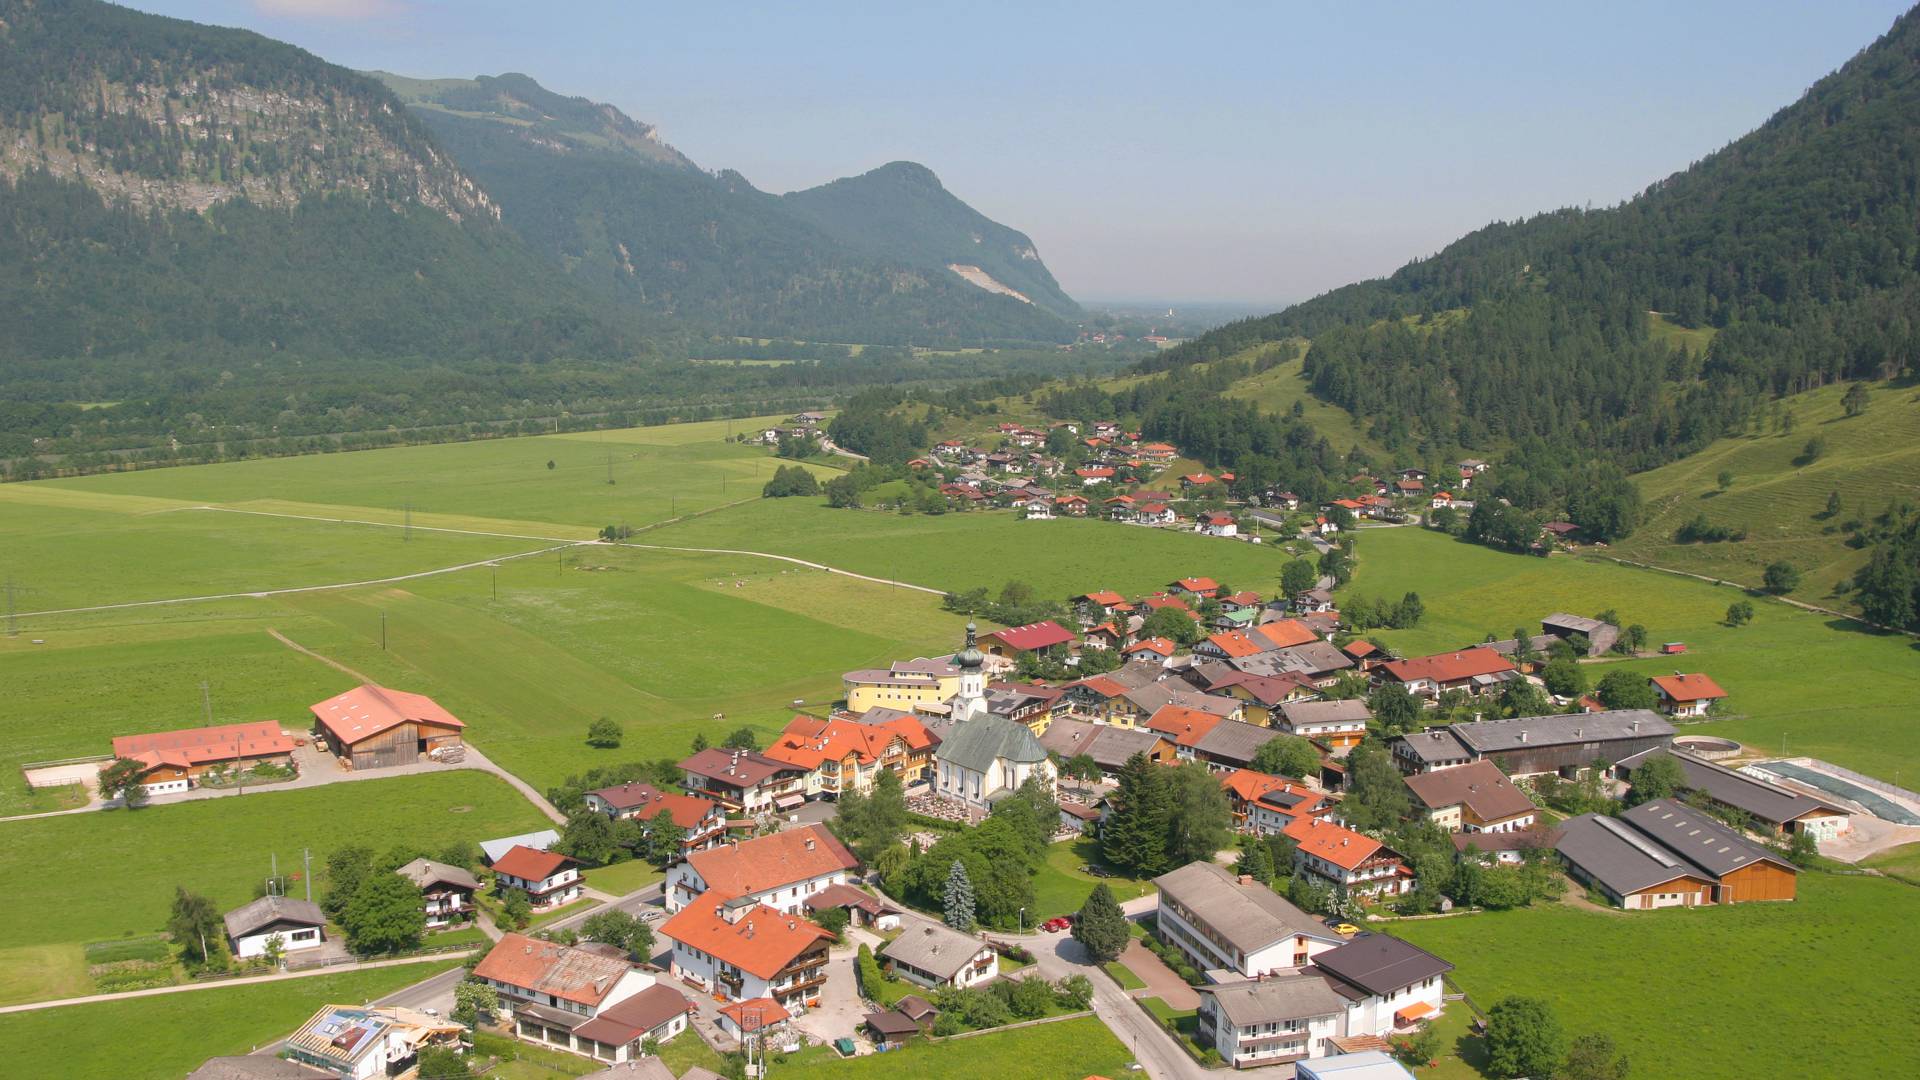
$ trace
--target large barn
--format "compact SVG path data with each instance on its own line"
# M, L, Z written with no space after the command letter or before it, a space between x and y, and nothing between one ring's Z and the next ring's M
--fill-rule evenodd
M413 764L424 755L462 745L463 723L429 697L368 684L310 706L317 720L316 735L338 759L354 770Z

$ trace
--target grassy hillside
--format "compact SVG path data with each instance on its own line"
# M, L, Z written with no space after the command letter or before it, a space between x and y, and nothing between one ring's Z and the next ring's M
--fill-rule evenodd
M1226 393L1228 397L1250 401L1268 412L1279 414L1289 413L1297 403L1302 407L1304 418L1342 454L1357 446L1375 456L1385 458L1384 452L1367 436L1358 420L1340 407L1323 401L1313 395L1303 369L1306 341L1289 341L1282 344L1249 351L1240 357L1249 357L1267 349L1278 348L1287 352L1292 358L1268 370L1242 380Z
M1847 598L1834 590L1866 562L1867 552L1848 547L1844 523L1872 519L1894 501L1920 499L1920 390L1913 385L1877 385L1865 414L1848 419L1840 402L1847 388L1837 385L1783 399L1780 414L1795 417L1792 432L1775 431L1718 439L1697 454L1637 476L1647 507L1646 520L1634 534L1615 547L1615 554L1757 587L1766 564L1783 559L1803 571L1803 582L1794 597L1825 606L1848 608ZM1746 530L1745 541L1705 544L1675 544L1674 531L1703 513L1711 523ZM1826 450L1816 461L1804 461L1805 448L1813 438L1825 440ZM1837 517L1826 516L1827 499L1837 491L1843 506ZM1722 471L1732 473L1732 487L1722 492L1717 481Z

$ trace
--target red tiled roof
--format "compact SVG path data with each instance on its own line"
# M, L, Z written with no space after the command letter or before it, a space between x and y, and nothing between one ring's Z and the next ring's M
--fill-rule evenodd
M1145 724L1147 728L1172 737L1176 743L1185 746L1193 746L1223 720L1221 716L1175 704L1167 704L1155 711Z
M1677 702L1689 702L1723 698L1729 695L1706 674L1692 673L1652 677L1651 681L1670 699Z
M460 730L464 724L427 696L368 684L361 686L313 705L310 710L327 730L342 743L351 746L409 721L432 726Z
M691 854L687 860L711 890L730 897L755 894L829 874L858 868L858 861L831 831L816 825L761 836Z
M1361 658L1371 655L1379 651L1372 643L1362 639L1355 639L1342 648L1350 657Z
M140 760L151 768L162 764L184 767L212 762L290 753L294 748L293 740L281 734L277 723L269 720L118 737L111 740L115 757Z
M1163 637L1145 639L1125 648L1122 652L1129 653L1148 651L1171 657L1176 651L1176 646L1171 640Z
M1100 590L1081 595L1080 599L1103 606L1111 606L1123 602L1124 597L1116 592L1109 590Z
M1303 622L1293 619L1281 619L1255 626L1249 633L1260 636L1271 642L1273 648L1286 648L1305 644L1319 640L1321 636Z
M1236 769L1222 776L1221 785L1232 795L1242 801L1249 802L1255 801L1266 792L1281 788L1291 783L1288 779L1248 769Z
M931 738L920 721L911 716L902 716L883 724L869 724L842 718L824 719L801 715L794 717L780 737L762 753L767 757L810 770L827 761L841 761L851 755L863 766L871 765L883 755L890 744L897 738L910 750L931 746Z
M1262 601L1259 594L1250 590L1243 590L1232 594L1224 599L1230 602L1244 606L1256 606Z
M1218 582L1208 577L1188 577L1177 580L1174 584L1179 587L1195 593L1210 594L1217 592L1220 586Z
M1004 629L987 634L982 637L996 640L1010 648L1026 651L1047 648L1073 641L1073 634L1050 619L1022 626Z
M1356 870L1360 864L1383 848L1382 843L1323 818L1300 816L1285 828L1284 833L1298 842L1299 850L1346 870Z
M474 969L474 975L519 987L535 989L562 999L590 1006L596 1006L631 967L627 961L510 932L493 947Z
M1207 637L1207 642L1229 658L1239 658L1255 655L1265 650L1263 646L1253 641L1246 633L1239 631L1224 631Z
M731 924L717 911L729 896L710 890L669 919L660 929L661 935L767 980L794 961L817 941L832 939L832 933L798 916L783 914L761 903L740 914Z
M1483 675L1516 670L1513 664L1498 653L1486 648L1476 647L1460 651L1389 662L1382 667L1394 679L1405 682L1427 679L1440 683L1452 682Z
M1079 680L1076 685L1083 686L1105 697L1111 698L1122 696L1128 691L1127 687L1104 675L1095 675Z
M516 844L492 864L496 872L529 881L543 881L575 861L566 855Z
M785 1021L790 1018L790 1013L774 999L763 997L729 1004L720 1008L719 1012L730 1019L740 1031L751 1032Z
M1115 473L1114 469L1107 467L1082 467L1075 470L1076 475L1084 479L1099 479L1112 477Z

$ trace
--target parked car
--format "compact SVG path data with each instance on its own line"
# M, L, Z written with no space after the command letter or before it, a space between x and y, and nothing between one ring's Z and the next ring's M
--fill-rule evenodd
M1330 928L1336 933L1347 936L1357 935L1360 932L1358 927L1353 924L1345 922L1333 924Z
M1057 917L1049 920L1042 924L1041 928L1044 932L1055 933L1068 929L1072 925L1071 920L1065 917Z

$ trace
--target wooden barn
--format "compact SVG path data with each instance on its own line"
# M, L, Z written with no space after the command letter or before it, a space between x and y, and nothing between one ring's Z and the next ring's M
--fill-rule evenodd
M1669 799L1653 800L1615 817L1587 814L1570 819L1561 826L1557 849L1573 879L1598 889L1614 904L1634 910L1795 899L1797 868L1768 848L1754 842L1701 811Z
M311 706L317 721L315 735L344 765L354 770L390 767L418 762L423 756L461 747L463 723L427 696L367 684Z

